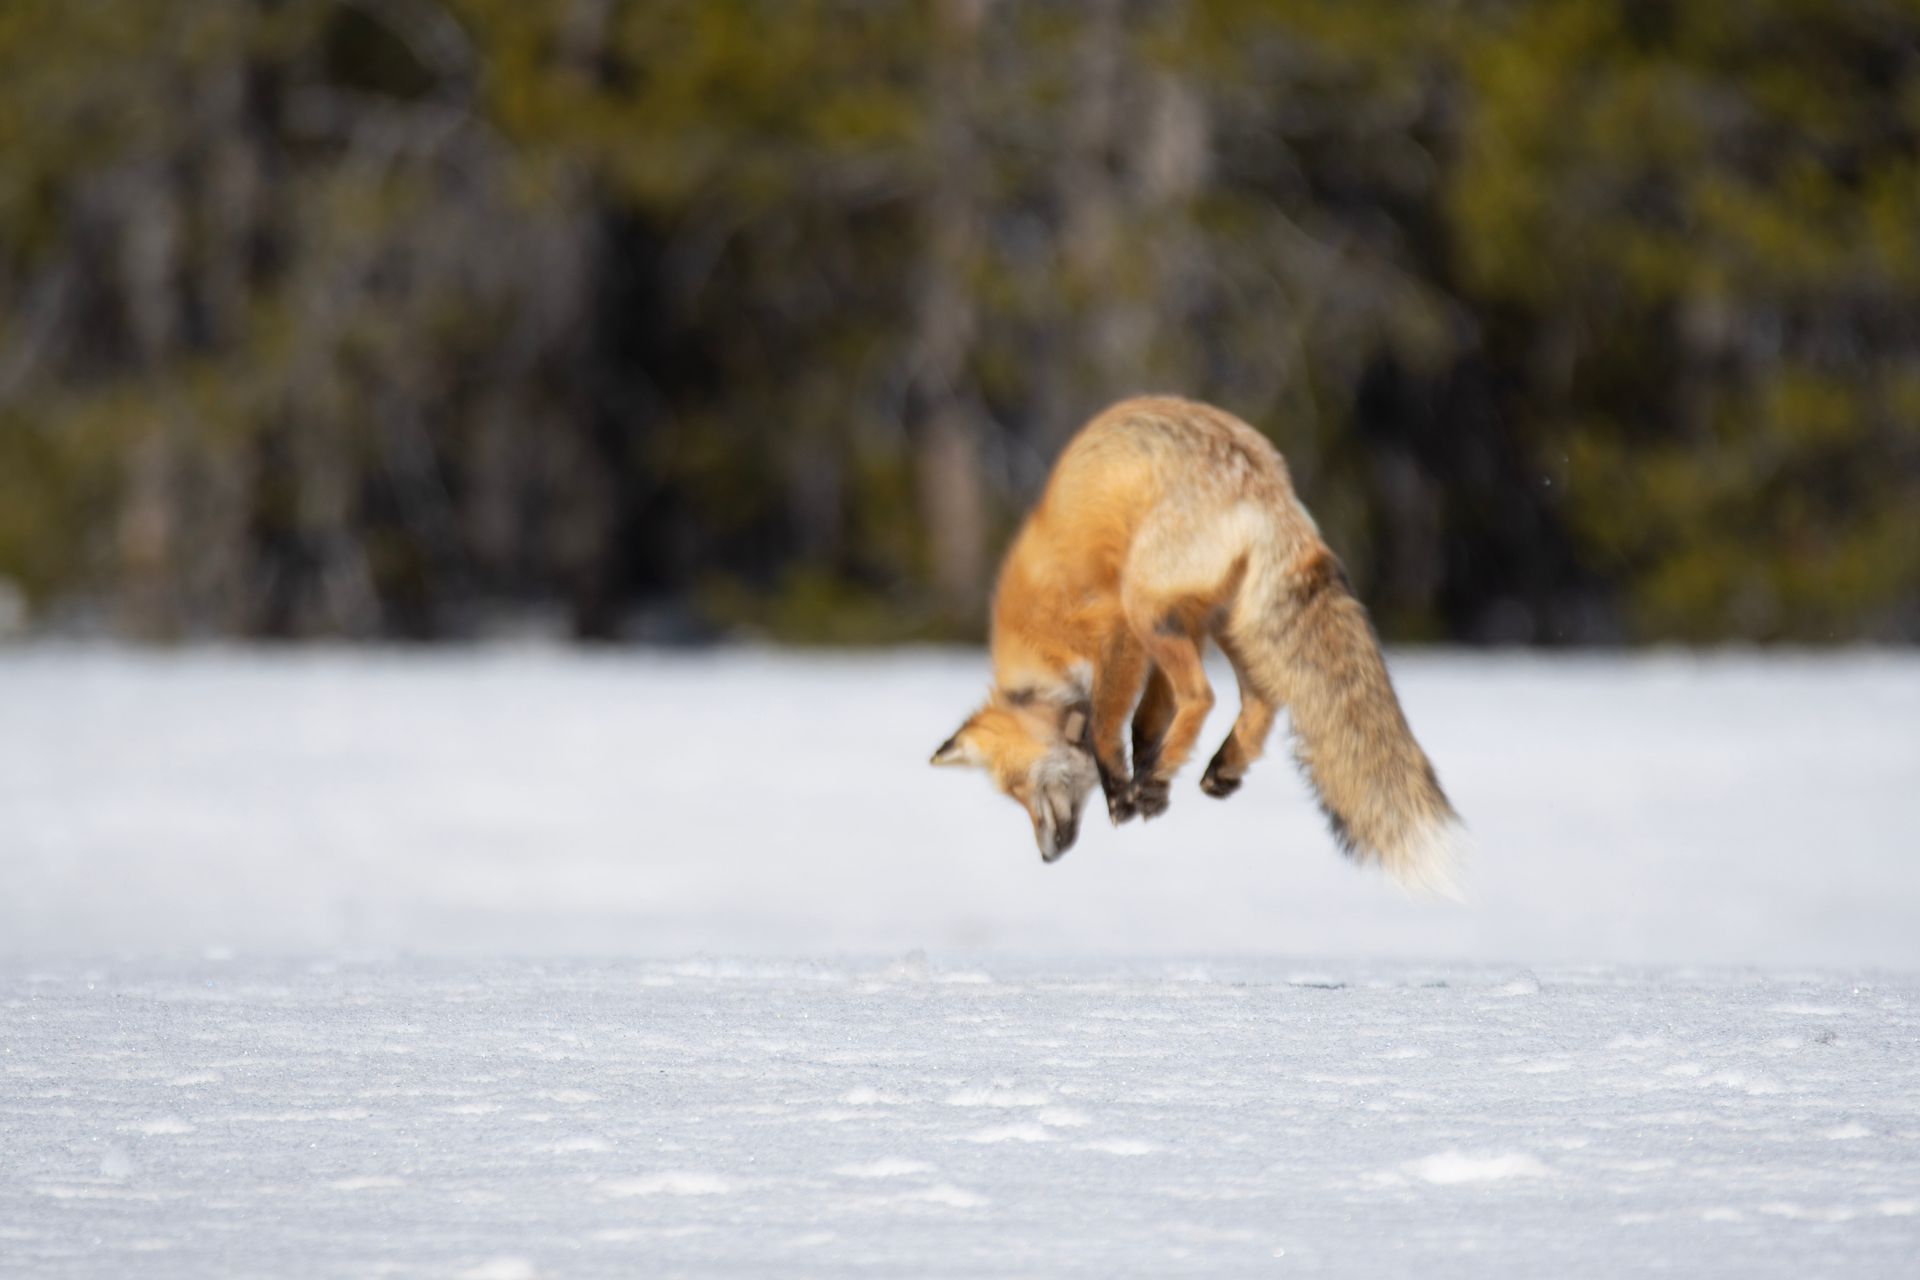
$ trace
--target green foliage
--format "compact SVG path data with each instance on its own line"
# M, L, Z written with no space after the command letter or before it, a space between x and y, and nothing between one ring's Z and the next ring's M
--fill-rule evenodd
M1527 397L1546 422L1572 421L1569 514L1577 534L1622 573L1635 632L1647 636L1829 639L1875 632L1920 586L1912 538L1894 532L1916 502L1916 417L1898 407L1896 389L1920 373L1914 261L1920 238L1914 99L1916 6L1774 1L1742 6L1538 5L1493 38L1467 44L1463 69L1474 89L1468 149L1448 193L1472 292L1530 315L1562 341Z
M43 605L92 596L136 633L448 634L497 609L565 604L581 634L617 634L632 611L693 608L710 623L821 643L978 633L981 555L1005 539L1067 431L1106 401L1136 390L1176 390L1220 401L1270 432L1390 635L1423 638L1845 639L1920 635L1920 4L1912 0L1461 0L1180 0L1166 4L877 4L859 0L276 0L11 0L0 8L0 570Z

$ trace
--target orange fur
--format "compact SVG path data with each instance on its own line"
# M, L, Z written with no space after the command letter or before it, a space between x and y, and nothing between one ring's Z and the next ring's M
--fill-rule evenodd
M1114 822L1165 811L1170 780L1187 760L1213 698L1200 658L1206 639L1216 640L1234 667L1241 694L1241 714L1200 781L1204 791L1223 798L1238 788L1282 706L1289 710L1302 763L1345 850L1413 885L1447 893L1459 822L1402 715L1364 610L1293 490L1281 455L1257 431L1217 408L1168 396L1123 401L1093 419L1069 444L1003 562L992 614L993 696L936 754L934 762L984 764L1001 790L1028 807L1044 854L1056 858L1071 842L1084 795L1099 778ZM1122 737L1131 714L1134 760L1129 774ZM1088 723L1086 742L1073 741L1069 726ZM1073 769L1087 755L1095 769Z

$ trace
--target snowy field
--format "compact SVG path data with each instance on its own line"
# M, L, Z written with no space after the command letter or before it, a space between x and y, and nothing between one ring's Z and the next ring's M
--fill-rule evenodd
M458 1276L1543 1275L1912 1276L1920 1250L1920 662L1906 656L1565 659L1398 655L1393 666L1411 719L1480 845L1469 907L1415 903L1342 862L1285 758L1275 755L1224 805L1183 777L1165 820L1115 831L1093 821L1066 860L1042 867L1021 814L977 777L924 764L985 683L979 655L249 654L0 649L0 1276ZM1203 746L1226 732L1227 695Z
M1242 792L1224 803L1202 796L1191 765L1164 820L1113 830L1091 814L1077 846L1056 866L1041 865L1025 815L972 771L931 769L926 759L980 698L988 673L979 654L874 656L469 654L149 655L0 650L0 955L140 953L590 955L999 953L1113 956L1230 954L1514 962L1920 967L1920 658L1555 659L1402 655L1393 666L1411 721L1480 847L1469 909L1415 903L1343 862L1283 750L1257 766ZM1221 699L1197 753L1204 759L1232 722L1232 679L1220 672Z
M1920 988L1910 979L1338 964L1306 972L1275 962L937 966L911 958L891 964L744 962L56 965L20 968L9 979L0 1138L0 1274L38 1276L982 1276L1912 1276L1920 1244Z

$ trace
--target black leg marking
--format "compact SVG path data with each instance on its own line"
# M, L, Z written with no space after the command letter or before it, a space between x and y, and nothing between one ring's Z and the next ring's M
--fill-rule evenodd
M1137 731L1132 738L1133 773L1137 777L1150 774L1158 758L1161 740L1157 737L1148 742Z
M1124 776L1114 773L1096 753L1095 760L1100 781L1109 811L1110 818L1114 825L1121 825L1136 815L1131 793L1131 788Z
M1203 792L1215 798L1223 799L1235 793L1242 785L1243 775L1229 772L1227 746L1223 745L1210 762L1200 781L1200 786Z
M1135 778L1132 787L1132 803L1143 819L1151 819L1164 813L1169 806L1169 781L1149 775Z

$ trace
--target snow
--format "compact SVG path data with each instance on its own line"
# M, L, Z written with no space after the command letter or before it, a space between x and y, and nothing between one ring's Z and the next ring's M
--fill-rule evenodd
M952 984L881 960L698 967L649 960L35 961L0 978L0 1273L41 1277L269 1275L1314 1276L1910 1275L1920 1238L1920 982L1900 976L1543 966L1520 996L1506 967L1346 962L1324 966L1334 986L1298 986L1276 961L991 961L988 980Z
M978 653L576 655L555 651L182 653L0 648L0 955L133 953L730 956L985 954L1176 956L1235 954L1468 961L1920 968L1920 810L1920 658L1906 655L1577 658L1400 654L1392 664L1410 719L1471 830L1476 852L1465 909L1413 900L1342 860L1280 743L1228 802L1202 796L1191 766L1165 819L1115 830L1090 814L1078 845L1056 865L1041 865L1026 817L973 770L929 768L926 759L980 697L987 667ZM1200 745L1208 752L1234 715L1231 677L1220 672L1221 699Z
M1092 821L1067 859L1043 867L1023 816L976 777L924 764L985 682L978 654L156 653L33 647L0 650L0 1276L781 1276L1908 1276L1920 1251L1919 660L1901 655L1578 658L1394 655L1403 700L1478 846L1467 907L1415 901L1343 862L1281 753L1223 805L1182 777L1166 819L1115 831Z

